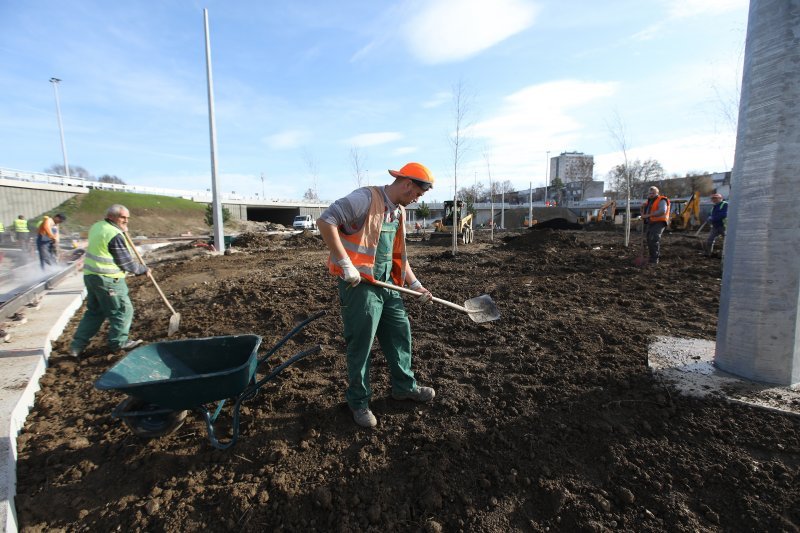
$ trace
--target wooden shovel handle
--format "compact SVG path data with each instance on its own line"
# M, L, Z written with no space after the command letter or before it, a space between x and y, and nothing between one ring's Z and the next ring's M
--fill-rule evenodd
M168 300L156 281L152 275L152 272L148 269L148 276L164 302L169 309L173 314L177 314L174 309ZM133 251L139 261L143 266L147 267L143 259L128 235L126 232L122 232L129 246Z
M419 297L422 294L414 290L374 280L376 281L369 281L374 285L407 294ZM434 297L431 297L433 301L463 312L470 313L470 311L464 307L454 303Z

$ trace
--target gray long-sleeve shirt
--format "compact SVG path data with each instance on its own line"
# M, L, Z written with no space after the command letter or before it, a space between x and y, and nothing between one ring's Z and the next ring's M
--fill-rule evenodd
M322 213L320 219L338 228L346 234L353 234L362 227L368 214L372 198L371 187L362 187L337 200ZM386 196L385 188L381 188L385 205L385 222L391 222L398 219L400 215L400 209Z

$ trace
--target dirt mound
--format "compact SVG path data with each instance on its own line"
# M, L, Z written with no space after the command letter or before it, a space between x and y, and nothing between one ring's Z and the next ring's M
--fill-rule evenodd
M273 244L282 239L282 237L278 235L272 235L260 232L246 232L240 234L233 240L232 245L237 248L242 248L246 249L255 248L267 248L276 244Z
M681 396L647 371L647 345L659 334L714 340L721 274L719 259L707 259L692 236L667 233L663 240L663 262L651 269L635 269L618 233L526 230L516 238L462 246L456 256L412 242L408 251L415 272L434 295L456 303L487 292L497 303L502 319L478 325L459 312L442 306L406 300L414 338L414 367L419 383L437 388L437 398L428 406L393 400L386 363L377 344L372 362L372 408L380 423L374 431L357 428L344 401L346 368L336 283L325 267L327 252L320 246L244 250L232 256L200 255L160 269L159 282L182 317L179 337L192 338L252 332L263 336L261 356L301 320L322 309L328 312L261 365L259 377L304 347L319 343L323 351L290 367L242 406L239 443L225 453L210 447L203 418L191 412L182 428L170 436L148 441L136 437L111 413L124 394L93 389L93 382L121 356L108 355L98 334L80 364L64 355L80 312L57 341L34 406L18 441L17 513L22 531L387 531L797 531L800 524L800 423L797 418L716 399L697 400ZM169 315L151 284L140 276L130 282L136 313L131 335L149 342L165 341ZM220 439L230 433L229 401L218 419Z
M572 232L563 233L552 229L535 229L531 228L520 235L515 235L504 237L503 240L509 248L517 250L523 249L549 247L561 248L568 247L573 247L586 248L587 245L583 239L580 239L576 233Z
M300 233L291 236L284 241L284 246L294 248L307 248L326 249L324 242L320 236L309 230L305 230Z
M582 229L582 225L577 223L571 222L563 218L554 218L540 222L530 228L530 229L534 231L546 229L555 229L564 230L569 229L574 230L578 230Z

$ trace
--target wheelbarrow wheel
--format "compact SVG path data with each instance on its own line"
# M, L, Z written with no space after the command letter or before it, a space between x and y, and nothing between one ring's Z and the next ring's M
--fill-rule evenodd
M125 424L130 429L132 433L141 438L150 439L161 437L173 433L182 426L188 414L187 410L128 416L124 413L134 412L163 411L163 408L136 398L130 397L121 403L118 409Z

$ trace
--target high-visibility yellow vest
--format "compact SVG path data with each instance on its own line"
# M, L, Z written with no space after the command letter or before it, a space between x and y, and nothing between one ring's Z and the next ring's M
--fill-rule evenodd
M30 232L27 220L21 219L16 219L14 222L15 231L18 233L23 233Z
M1 221L0 223L0 232L5 232L5 227L3 223Z
M124 278L126 273L117 266L108 248L108 244L113 238L122 233L122 230L105 220L93 224L89 231L88 238L88 246L84 258L84 275L99 275L114 278Z

